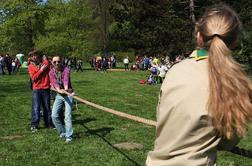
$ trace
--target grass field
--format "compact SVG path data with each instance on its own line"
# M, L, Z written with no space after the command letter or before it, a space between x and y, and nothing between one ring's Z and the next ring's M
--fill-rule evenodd
M43 128L43 123L41 120L40 130L36 133L31 133L30 128L31 96L31 91L28 84L29 76L24 72L20 75L4 76L0 76L0 165L7 166L25 165L23 166L38 165L69 165L77 166L81 165L88 166L121 166L144 165L147 153L153 148L155 136L155 128L115 116L87 106L82 104L78 104L78 110L73 111L74 141L68 144L59 138L54 129L47 129ZM72 73L72 82L77 96L106 107L145 118L155 120L155 111L160 85L151 86L147 85L141 85L137 82L141 79L145 79L148 73L142 72L114 72L102 73L89 70L86 70L82 73ZM220 152L218 155L218 165L223 166L252 166L252 160L226 152ZM129 150L116 148L114 145L122 142L137 143L144 146L140 149ZM240 142L239 146L248 149L252 149L252 131L250 130L248 136Z

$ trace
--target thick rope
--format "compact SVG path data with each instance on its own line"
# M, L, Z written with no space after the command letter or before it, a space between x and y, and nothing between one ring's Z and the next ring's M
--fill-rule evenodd
M121 117L129 119L142 123L153 126L156 126L156 122L151 120L146 119L132 115L118 111L105 107L101 106L96 104L80 98L76 96L73 96L73 98L83 103L96 108L106 112L108 112Z
M152 120L147 119L132 115L118 111L102 106L88 101L81 98L65 91L64 92L65 94L71 96L76 100L87 105L94 107L103 111L108 112L115 115L125 118L129 119L145 124L152 126L156 126L157 122ZM54 90L55 92L55 89L51 89Z
M71 96L76 100L87 105L94 107L103 111L108 112L121 117L129 119L145 124L156 127L157 123L156 121L151 120L139 117L125 113L118 111L105 107L99 105L88 101L81 98L65 91L63 89L63 91L66 95ZM231 150L229 152L239 155L244 156L242 157L247 157L251 159L252 159L252 151L241 148L240 148L236 146ZM58 91L52 88L51 90L56 91L56 92Z

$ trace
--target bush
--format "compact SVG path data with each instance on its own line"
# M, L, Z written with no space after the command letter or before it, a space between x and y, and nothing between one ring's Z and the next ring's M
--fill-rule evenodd
M122 62L125 57L129 57L129 61L131 62L135 61L135 54L132 50L132 52L121 52L117 51L119 52L114 52L115 57L116 55L117 62Z

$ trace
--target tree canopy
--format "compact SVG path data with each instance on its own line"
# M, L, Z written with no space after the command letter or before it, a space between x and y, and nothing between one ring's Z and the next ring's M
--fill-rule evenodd
M118 51L132 51L144 54L160 54L172 56L193 50L195 46L194 41L194 27L193 18L198 19L207 6L221 2L220 0L140 0L136 1L132 0L52 0L48 1L38 0L1 0L0 5L0 52L5 53L15 53L21 51L25 53L35 47L39 49L44 50L50 54L57 54L67 56L85 56L91 53ZM236 10L244 24L245 36L241 51L238 51L237 58L240 62L251 63L252 41L252 1L246 0L234 1L226 0L224 1Z

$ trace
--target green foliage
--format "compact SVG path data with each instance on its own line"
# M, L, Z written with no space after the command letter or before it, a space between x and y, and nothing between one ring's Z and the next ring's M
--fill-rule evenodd
M142 0L138 1L126 1L128 2L123 1L117 1L117 4L112 11L117 22L117 29L113 31L116 42L118 39L125 42L128 41L126 47L131 48L138 50L142 50L142 52L149 52L150 54L157 53L178 53L185 52L188 48L192 46L192 33L193 27L190 22L188 10L184 10L188 4L182 3L179 1L146 1Z
M135 60L135 53L132 51L124 52L117 51L113 52L117 59L117 61L120 61L118 62L123 61L124 58L127 57L129 58L130 62L134 62Z
M127 52L132 50L138 53L151 55L159 53L173 57L179 54L193 50L195 48L194 37L194 25L191 20L190 1L178 0L175 1L171 0L137 0L139 1L127 0L52 0L41 3L41 0L15 0L9 1L5 0L0 2L0 53L7 52L12 54L20 50L27 52L33 47L46 51L49 55L54 54L60 54L66 56L74 56L81 57L100 52L123 51ZM252 1L246 0L235 1L225 0L224 2L231 6L236 10L244 24L245 36L242 49L237 51L235 58L241 63L245 63L252 66L252 39L251 35L252 29ZM195 3L194 13L196 20L200 18L206 7L224 1L218 0L196 0Z
M48 14L45 7L39 3L41 1L32 0L28 1L20 0L16 0L12 1L0 1L1 10L1 14L0 35L2 37L0 43L0 47L2 48L1 52L5 52L14 53L18 51L24 51L22 52L28 51L35 46L35 42L39 34L44 34L44 24Z
M92 13L90 8L85 1L74 0L67 3L62 2L58 0L54 0L47 3L49 9L51 9L48 21L46 23L46 27L47 35L42 35L36 43L37 47L47 51L49 55L50 54L60 54L66 56L71 56L80 57L84 55L85 51L95 49L96 45L93 44L91 39L95 31L94 27L96 23L96 20L91 19Z

